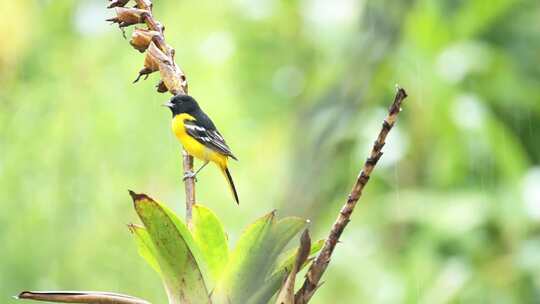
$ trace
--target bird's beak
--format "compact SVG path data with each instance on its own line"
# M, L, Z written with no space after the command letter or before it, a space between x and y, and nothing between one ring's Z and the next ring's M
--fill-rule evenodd
M171 102L169 101L163 104L162 105L162 106L170 108L173 108L174 106L175 105Z

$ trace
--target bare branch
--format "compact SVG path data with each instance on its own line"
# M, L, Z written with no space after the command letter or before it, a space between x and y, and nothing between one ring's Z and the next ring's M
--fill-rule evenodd
M320 284L320 280L326 269L336 245L347 224L349 223L351 215L360 197L365 186L369 180L371 174L382 154L382 149L385 144L385 140L388 134L394 125L401 110L401 105L407 95L404 89L398 87L394 100L384 121L382 127L376 140L373 145L370 156L366 160L362 169L358 176L345 204L340 211L336 220L322 249L315 260L311 265L307 273L302 288L295 294L295 304L305 304L309 301Z
M64 303L89 303L112 304L150 304L150 302L141 299L126 295L114 293L100 292L72 291L42 291L38 292L28 291L24 291L14 298L19 299L27 299L31 300Z

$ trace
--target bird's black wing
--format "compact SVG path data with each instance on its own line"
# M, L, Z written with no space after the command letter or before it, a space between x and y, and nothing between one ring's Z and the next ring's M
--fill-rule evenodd
M217 130L212 123L208 124L200 123L196 120L185 120L184 123L185 129L187 133L194 138L199 142L205 146L217 152L228 156L236 160L237 159L233 154L230 148L229 148L221 134Z

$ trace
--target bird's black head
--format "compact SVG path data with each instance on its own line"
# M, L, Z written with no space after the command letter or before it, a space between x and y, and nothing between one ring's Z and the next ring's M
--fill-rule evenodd
M172 97L170 101L164 104L164 106L169 107L173 115L173 116L184 113L191 114L201 110L196 100L192 97L188 95L177 95Z

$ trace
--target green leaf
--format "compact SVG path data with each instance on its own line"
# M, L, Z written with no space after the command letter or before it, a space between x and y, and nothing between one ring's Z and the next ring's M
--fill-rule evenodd
M223 272L227 264L229 256L227 241L227 237L224 231L222 224L215 214L208 208L197 204L193 206L192 233L195 243L199 247L207 265L211 276L214 281L217 281Z
M278 259L277 266L274 272L274 274L278 272L283 269L288 268L290 271L290 269L294 262L296 255L297 250L298 252L298 247L289 250L280 255ZM319 252L322 248L324 244L325 240L321 239L312 244L311 247L310 256L314 255L314 254Z
M193 239L185 225L181 222L173 212L144 194L137 194L131 191L129 192L133 199L136 211L147 230L157 253L157 261L161 270L162 276L164 281L170 304L177 304L210 303L207 289L204 278L204 265Z
M240 237L236 246L229 259L229 262L213 294L214 303L244 303L248 298L264 281L268 259L268 254L272 249L271 243L273 223L274 223L275 213L271 212L257 220L246 229Z
M201 273L206 286L208 290L212 290L213 286L212 284L214 283L209 275L208 267L205 262L204 258L191 233L187 227L178 217L173 211L164 205L159 204L162 209L172 221L185 242L190 250L194 258Z
M279 262L277 264L278 266L272 274L258 290L250 298L246 303L249 304L267 304L275 293L277 292L292 268L298 248L293 248L280 256ZM324 240L320 240L311 245L310 256L311 256L320 251L324 243ZM308 264L309 260L301 266L303 268Z
M144 227L137 225L131 224L127 226L132 233L136 241L138 249L139 254L157 273L161 275L161 270L158 263L157 258L157 252L148 233Z
M283 250L285 246L289 243L291 239L299 233L308 223L306 220L298 217L286 217L276 222L273 228L273 236L274 248L272 252L272 259L275 259Z
M274 265L276 265L276 259L286 245L300 230L306 226L307 221L296 217L289 217L276 221L274 211L256 221L247 228L240 238L237 245L229 258L229 262L213 296L215 303L244 303L265 284L265 280L270 275ZM282 281L281 280L273 291L275 293Z

